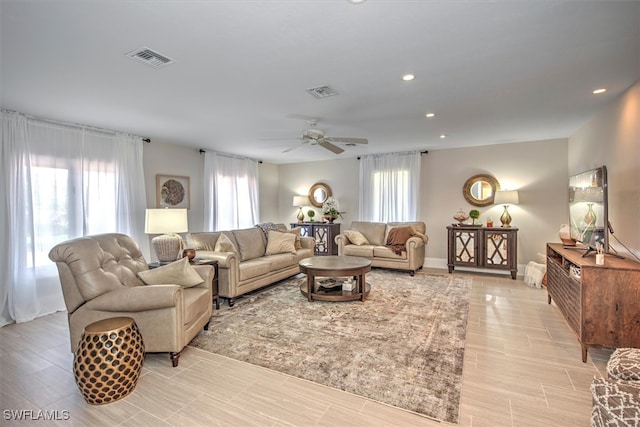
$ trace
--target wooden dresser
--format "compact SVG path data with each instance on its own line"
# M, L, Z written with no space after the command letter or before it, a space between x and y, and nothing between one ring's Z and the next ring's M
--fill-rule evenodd
M582 361L586 363L588 347L640 347L640 263L626 259L621 259L605 254L605 265L595 265L595 252L583 258L584 250L564 248L562 244L548 243L547 248L547 279L548 303L555 302L571 328L575 332L582 347Z
M299 227L303 229L301 233L302 236L312 237L316 240L314 255L318 256L327 255L338 255L338 248L335 242L335 238L340 232L341 227L340 223L308 222L302 222L300 223L290 223L291 228Z

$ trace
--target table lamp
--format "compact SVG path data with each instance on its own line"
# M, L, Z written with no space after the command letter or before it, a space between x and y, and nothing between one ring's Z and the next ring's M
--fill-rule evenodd
M293 206L299 208L299 211L297 215L298 222L300 223L304 221L304 214L302 210L303 207L309 205L309 200L308 196L294 196L293 199Z
M181 255L184 245L182 237L176 233L183 233L188 232L188 222L187 209L177 209L164 208L160 209L146 209L145 226L145 234L161 234L152 239L152 243L158 259L161 263L174 261L178 259Z
M509 190L507 191L496 191L494 199L494 204L502 204L504 207L504 211L500 218L503 227L511 227L510 223L512 219L508 211L508 205L515 205L519 204L519 196L517 190Z

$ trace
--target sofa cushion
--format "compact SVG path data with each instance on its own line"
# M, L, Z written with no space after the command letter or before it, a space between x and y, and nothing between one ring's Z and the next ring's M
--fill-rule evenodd
M218 239L221 234L220 232L201 232L197 233L189 233L187 236L187 246L196 250L210 251L214 251Z
M263 258L259 258L246 261L239 264L239 280L244 281L256 277L270 273L270 263Z
M300 237L301 238L302 227L297 227L292 229L278 230L283 232L293 234L295 237L295 249L297 250L302 248Z
M398 259L402 259L407 260L407 252L403 250L400 254L396 254L393 250L388 247L384 246L375 246L373 249L373 253L374 257L381 258Z
M237 253L238 251L233 243L226 234L221 234L217 240L215 246L213 250L215 252L232 252Z
M269 255L260 259L270 263L270 271L272 272L287 268L297 264L297 258L293 256L289 253L280 253L282 254Z
M241 261L250 260L264 256L266 247L265 248L264 236L261 229L254 227L249 229L233 230L232 232L235 238Z
M138 275L143 282L148 285L179 285L183 287L191 287L203 283L203 279L193 268L188 262L188 258L185 257L180 260L171 263L157 268L138 272Z
M371 245L385 245L386 230L387 226L385 223L370 222L358 221L354 221L351 225L350 229L355 230L361 232Z
M356 256L370 258L374 256L374 245L365 245L361 246L353 245L348 245L344 247L344 255L352 256Z
M270 255L286 253L294 254L296 253L295 244L296 236L290 233L286 233L270 230L268 233L268 237L267 246L265 251L265 255Z
M344 232L343 232L350 242L351 243L359 246L363 245L367 245L370 243L369 242L364 235L360 232L356 230L344 230Z

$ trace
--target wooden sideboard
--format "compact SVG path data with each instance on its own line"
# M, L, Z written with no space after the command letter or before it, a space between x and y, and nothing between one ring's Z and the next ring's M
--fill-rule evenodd
M587 352L589 347L640 347L640 263L631 260L605 255L605 265L595 265L595 252L583 258L584 250L565 248L562 244L548 243L547 248L547 288L549 305L553 300L563 315L571 329L575 332L582 347L582 361L587 362Z
M341 227L339 223L307 222L302 222L300 223L290 223L291 228L295 228L298 227L303 229L301 233L302 236L313 237L316 241L314 254L318 256L329 255L338 255L338 248L335 242L335 238L340 232Z
M454 226L448 226L448 269L451 274L456 266L498 270L506 270L510 271L512 279L516 280L517 268L517 236L518 228Z

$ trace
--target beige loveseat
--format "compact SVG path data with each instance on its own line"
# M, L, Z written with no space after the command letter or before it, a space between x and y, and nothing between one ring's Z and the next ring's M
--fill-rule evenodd
M335 238L338 248L338 255L344 255L364 257L372 261L372 267L378 267L410 271L412 277L417 270L422 268L425 258L425 245L428 239L425 235L426 227L424 222L396 222L386 223L353 221L349 229L345 230ZM386 244L391 230L400 227L411 227L417 232L406 240L404 250L397 254ZM360 239L361 234L365 240Z
M86 326L99 320L123 316L133 318L141 333L146 352L169 352L174 367L178 365L180 352L209 322L212 314L212 286L214 271L212 266L193 266L190 272L199 277L192 284L177 284L180 279L167 281L157 280L165 284L146 285L140 278L150 271L139 247L133 239L123 234L113 233L83 237L63 242L50 249L49 258L56 263L68 314L71 351L75 352ZM180 261L189 264L186 259ZM160 268L154 271L163 272Z
M299 241L298 247L293 251L284 250L280 253L266 253L269 246L268 238L261 228L256 227L245 229L215 232L200 232L187 234L187 247L195 249L197 258L217 260L219 273L219 296L229 299L229 306L233 306L236 297L299 273L299 261L314 255L315 239L307 237L299 237L300 229L287 230L285 224L276 224L276 231L291 233L296 236ZM222 247L218 241L222 235L226 236L227 242L227 247Z

